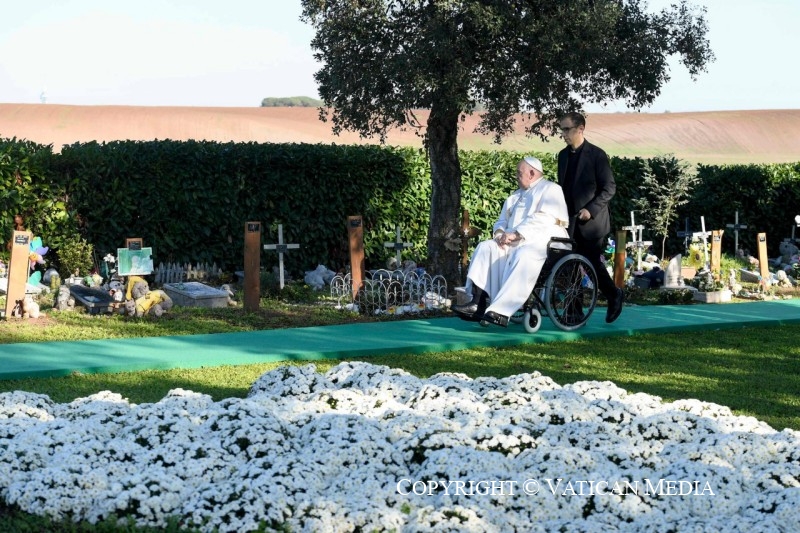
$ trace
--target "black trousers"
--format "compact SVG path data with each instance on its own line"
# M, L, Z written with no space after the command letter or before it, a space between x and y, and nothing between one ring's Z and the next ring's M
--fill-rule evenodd
M584 238L577 229L574 234L574 239L576 242L576 247L575 251L587 258L596 271L598 283L598 288L608 302L612 302L616 297L616 293L617 289L612 279L601 260L601 256L603 255L605 239L601 238L596 240Z

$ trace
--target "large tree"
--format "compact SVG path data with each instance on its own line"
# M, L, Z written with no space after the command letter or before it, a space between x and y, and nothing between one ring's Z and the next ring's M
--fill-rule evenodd
M421 127L431 163L432 190L428 248L429 269L456 281L459 255L444 245L459 230L461 178L457 140L460 122L466 114L480 108L479 132L492 133L498 140L515 129L516 121L521 118L529 135L548 136L561 112L582 109L585 104L619 99L636 109L652 103L669 77L668 57L677 54L693 78L713 59L706 36L705 10L682 3L652 14L642 0L302 0L304 20L317 30L311 45L322 66L315 76L324 105L320 110L320 118L332 120L334 134L349 129L384 141L389 130L398 127ZM419 124L414 109L428 109L426 124Z

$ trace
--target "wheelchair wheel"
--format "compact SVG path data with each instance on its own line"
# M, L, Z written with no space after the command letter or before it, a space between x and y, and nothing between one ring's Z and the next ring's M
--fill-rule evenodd
M534 308L529 310L525 311L523 319L523 325L525 329L528 333L536 333L540 329L542 320L541 312L537 309Z
M545 284L545 295L544 300L546 311L555 325L564 331L572 331L584 325L588 320L595 307L597 298L597 276L593 267L586 258L578 254L569 254L558 261L552 269Z

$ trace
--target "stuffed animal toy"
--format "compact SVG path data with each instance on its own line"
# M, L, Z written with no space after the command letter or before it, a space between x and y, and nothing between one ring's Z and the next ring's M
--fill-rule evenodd
M137 296L136 299L129 299L124 302L124 315L131 316L141 317L149 313L153 314L157 317L161 316L167 311L173 307L173 303L170 297L162 290L148 291L145 283L138 282L131 293Z
M144 281L137 281L134 285L130 292L133 300L137 300L142 297L146 295L149 291L149 285Z
M166 311L172 307L173 303L170 297L163 290L157 290L148 292L135 300L135 315L139 317L143 316L153 309L155 314L158 318Z
M229 306L236 306L237 302L233 299L234 295L234 293L229 284L225 284L221 285L220 289L224 291L228 294L228 302L227 302Z
M127 282L126 296L126 300L136 299L132 293L135 284L139 282L144 283L147 287L147 283L144 278L137 276L129 276Z
M41 316L40 312L40 308L38 303L34 301L32 295L27 294L22 301L21 305L22 315L21 313L22 318L29 318L36 319Z
M115 302L120 303L124 301L125 293L123 283L117 280L113 280L108 283L108 290L110 295Z
M126 316L134 316L136 313L136 304L134 300L130 299L125 301L123 308L123 311Z

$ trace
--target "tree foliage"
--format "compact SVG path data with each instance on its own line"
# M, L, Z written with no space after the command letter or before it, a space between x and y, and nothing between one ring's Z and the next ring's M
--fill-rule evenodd
M268 97L263 99L260 107L319 107L323 103L319 100L304 96L295 96L293 97Z
M680 161L673 156L654 157L643 164L639 187L641 196L634 200L635 205L640 209L645 218L645 222L651 226L655 234L662 237L662 245L661 258L665 259L666 240L669 234L670 227L680 213L678 208L688 203L691 198L692 191L699 179L696 172L690 170L688 165Z
M572 0L568 2L548 0L302 0L303 18L317 30L311 45L323 66L315 75L325 107L320 110L322 118L331 118L336 134L345 128L384 140L390 127L420 126L413 109L430 109L423 133L431 159L432 177L431 220L428 245L433 264L452 280L458 254L446 254L443 242L458 229L460 184L457 138L459 123L470 110L483 109L478 129L499 139L513 131L519 117L529 135L548 136L561 112L583 109L584 104L618 99L637 109L653 102L669 78L668 57L677 54L693 78L714 58L708 42L704 8L696 8L683 1L657 13L649 13L643 0Z

